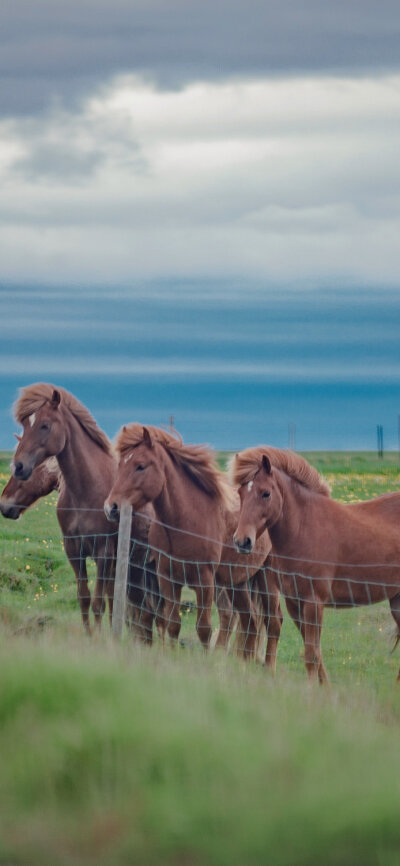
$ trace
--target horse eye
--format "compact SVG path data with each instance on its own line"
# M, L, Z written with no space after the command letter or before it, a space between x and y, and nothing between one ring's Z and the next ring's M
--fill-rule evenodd
M146 467L140 464L136 467L136 471L143 471L145 468Z
M48 431L50 428L48 424L42 424L40 429L43 431Z
M270 493L269 491L264 491L262 494L262 498L269 498L271 494Z

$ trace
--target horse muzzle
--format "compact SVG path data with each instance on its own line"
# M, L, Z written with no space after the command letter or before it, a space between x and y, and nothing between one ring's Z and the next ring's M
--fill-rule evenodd
M252 553L254 545L252 539L247 536L243 539L239 539L236 535L233 539L237 551L242 554L248 554Z
M6 518L14 520L18 519L20 515L21 511L20 507L12 503L5 501L0 501L0 513Z
M118 522L120 517L120 512L117 503L112 503L106 502L104 505L104 511L106 516L109 521L114 522Z

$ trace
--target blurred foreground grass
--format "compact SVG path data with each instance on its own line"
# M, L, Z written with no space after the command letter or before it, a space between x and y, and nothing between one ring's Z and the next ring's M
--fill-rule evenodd
M103 640L88 641L73 635L69 640L9 641L0 643L0 713L2 768L0 776L0 862L33 866L164 864L215 864L305 866L328 864L335 866L396 866L400 848L400 754L394 692L383 705L370 693L337 689L330 693L285 675L274 682L259 668L240 665L227 657L140 650L131 653Z

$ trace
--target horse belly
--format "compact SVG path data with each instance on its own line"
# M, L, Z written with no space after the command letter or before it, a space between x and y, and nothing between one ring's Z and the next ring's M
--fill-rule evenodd
M357 580L353 578L343 577L334 581L331 588L330 597L327 606L332 607L365 606L383 601L390 597L390 593L387 586L383 584L374 582L373 577L369 580Z

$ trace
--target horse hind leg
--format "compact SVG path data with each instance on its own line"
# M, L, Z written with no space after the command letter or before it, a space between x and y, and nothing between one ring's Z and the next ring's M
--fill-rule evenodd
M394 636L394 643L392 653L396 648L400 640L400 592L395 597L390 600L390 607L392 616L395 622L397 627ZM400 668L399 670L396 681L400 683Z
M305 651L304 658L309 680L312 681L318 678L321 684L329 682L323 661L320 643L323 615L323 605L317 602L305 602L303 608L303 612L304 620L302 630L302 634L304 641Z

